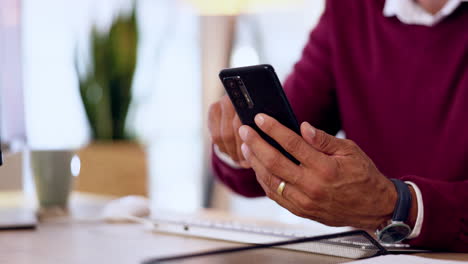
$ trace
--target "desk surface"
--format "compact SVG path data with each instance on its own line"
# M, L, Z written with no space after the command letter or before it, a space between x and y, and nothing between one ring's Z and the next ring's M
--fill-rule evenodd
M28 264L83 263L139 263L143 260L152 257L195 252L236 246L240 244L195 238L152 233L152 232L145 230L144 226L136 224L109 224L94 220L87 221L81 220L85 214L96 214L107 199L83 195L73 195L71 208L73 217L66 219L52 219L46 220L40 224L37 230L15 231L5 231L0 233L0 263ZM468 261L468 254L421 254L421 256L443 259L460 260ZM350 260L317 255L313 256L307 263L332 263L345 262ZM266 263L281 263L271 258Z

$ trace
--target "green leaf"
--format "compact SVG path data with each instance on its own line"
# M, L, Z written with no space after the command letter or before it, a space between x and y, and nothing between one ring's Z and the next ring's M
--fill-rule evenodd
M130 15L119 15L112 24L108 32L99 32L96 26L92 27L90 44L92 57L90 66L85 75L79 77L80 94L91 129L92 135L94 140L123 140L128 139L125 129L125 125L132 96L131 89L137 62L138 36L138 27L136 13L135 1ZM76 55L75 62L76 71L79 75L77 60L78 55Z

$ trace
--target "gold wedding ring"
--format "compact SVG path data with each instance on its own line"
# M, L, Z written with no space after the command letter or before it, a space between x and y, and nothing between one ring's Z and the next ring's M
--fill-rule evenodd
M279 196L282 196L284 189L286 185L287 184L283 181L282 180L278 187L276 191Z

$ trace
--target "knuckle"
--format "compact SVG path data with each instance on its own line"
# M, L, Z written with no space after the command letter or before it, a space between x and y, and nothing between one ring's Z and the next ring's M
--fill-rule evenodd
M319 163L316 156L312 155L303 155L301 158L305 161L303 162L309 166L316 168L318 167L319 169ZM306 172L306 169L303 167L301 167L304 172Z
M331 137L327 135L322 131L320 131L319 134L320 134L319 147L321 149L326 149L329 144L330 144L331 138Z
M302 140L298 137L290 137L286 143L285 148L289 150L291 150L298 151L302 145Z
M317 207L314 202L310 200L306 200L304 199L299 201L299 205L303 210L308 211L312 211L316 210Z
M293 176L293 180L290 182L294 185L296 185L299 181L302 177L303 179L303 168L300 168Z
M322 166L324 167L321 167L320 172L321 177L324 182L329 183L333 182L335 179L335 174L333 170L326 166Z
M356 143L352 140L348 139L345 139L344 142L345 147L348 149L352 150L356 150L358 147Z
M264 162L265 167L271 170L273 170L277 168L279 164L279 161L281 157L280 154L276 153L277 154L272 154L265 157L265 161Z
M324 195L324 191L318 188L319 187L313 187L315 188L311 188L308 192L308 197L310 197L315 202L323 200ZM318 205L314 204L315 207L313 208L317 208L317 206Z
M323 163L319 165L314 168L316 171L316 172L321 178L329 174L330 172L328 166L325 164Z

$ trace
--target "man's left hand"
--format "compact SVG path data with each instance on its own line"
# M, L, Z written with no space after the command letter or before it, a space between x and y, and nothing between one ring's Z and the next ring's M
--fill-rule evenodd
M313 127L305 121L301 126L301 137L271 117L264 114L258 114L255 119L257 126L276 141L302 164L297 165L288 159L277 150L261 138L257 132L248 126L241 126L239 130L240 136L244 142L242 146L242 151L245 157L256 173L256 177L268 197L298 216L315 220L330 226L352 226L360 228L375 229L391 218L396 202L397 194L393 183L384 176L365 153L351 140L339 139ZM282 195L276 193L281 181L287 182Z

